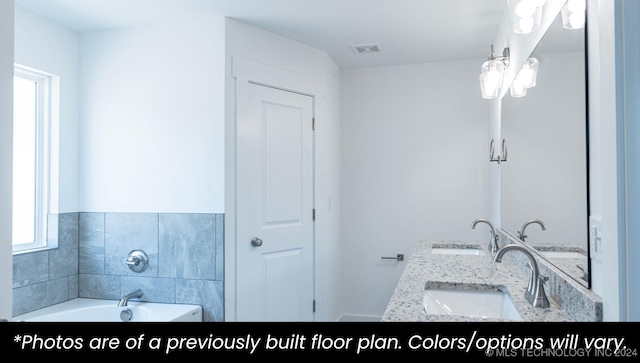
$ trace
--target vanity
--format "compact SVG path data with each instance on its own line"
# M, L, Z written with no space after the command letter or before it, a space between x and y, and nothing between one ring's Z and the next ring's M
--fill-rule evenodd
M530 276L525 255L517 251L507 252L500 263L494 262L488 242L444 241L419 241L409 259L381 320L385 322L462 322L466 321L549 322L602 321L602 302L600 297L572 279L561 276L562 272L542 259L537 258L540 274L550 278L544 286L549 300L549 308L535 307L525 298ZM520 244L504 234L500 240L509 243ZM493 292L497 298L493 300L485 299L485 292ZM442 295L429 296L431 290ZM438 306L437 298L447 307ZM458 302L462 304L456 312ZM455 292L463 292L458 297Z
M599 237L599 220L589 213L588 131L586 65L586 32L584 27L568 24L565 15L576 2L549 0L539 9L543 12L541 29L529 34L517 34L509 28L516 23L507 21L498 50L505 46L501 56L494 57L493 46L489 62L497 70L502 67L510 71L505 84L493 83L496 92L486 92L485 73L480 77L484 98L495 98L492 128L488 159L491 167L500 177L498 194L499 214L495 229L489 220L479 219L471 225L474 230L477 221L487 222L491 229L491 239L484 242L418 241L383 315L382 321L462 321L593 322L602 321L602 298L591 290L590 259L599 259L598 250L591 240ZM548 306L525 298L532 281L533 270L543 277ZM489 241L501 247L513 244L515 251L506 253L500 262L494 262L495 250L489 251ZM509 0L515 5L521 1Z

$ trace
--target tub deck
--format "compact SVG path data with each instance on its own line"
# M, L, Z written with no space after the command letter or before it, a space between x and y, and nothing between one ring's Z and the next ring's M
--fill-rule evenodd
M81 298L78 298L14 317L11 321L38 322L122 322L120 315L123 310L128 309L133 313L130 322L202 322L202 307L198 305L155 303L149 302L129 301L128 306L122 307L117 306L118 300L108 300Z

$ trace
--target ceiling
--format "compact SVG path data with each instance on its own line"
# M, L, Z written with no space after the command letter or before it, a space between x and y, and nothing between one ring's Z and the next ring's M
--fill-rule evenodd
M16 5L62 24L78 32L86 32L151 24L210 13L232 18L326 51L341 68L395 65L465 59L484 59L489 55L490 45L497 33L507 5L507 0L15 0ZM352 44L378 43L381 49L379 53L356 54L351 48Z

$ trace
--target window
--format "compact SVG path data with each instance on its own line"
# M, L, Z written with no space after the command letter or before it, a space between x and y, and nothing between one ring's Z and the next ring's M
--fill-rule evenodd
M57 179L57 119L58 77L53 75L15 64L14 71L14 110L13 133L13 159L12 230L13 252L22 252L49 247L47 243L47 222L49 214L57 207L57 184L53 181Z

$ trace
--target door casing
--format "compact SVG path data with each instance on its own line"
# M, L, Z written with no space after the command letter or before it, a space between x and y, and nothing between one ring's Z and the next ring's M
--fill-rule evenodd
M314 119L316 118L317 102L322 91L322 83L319 79L297 72L243 58L231 57L231 66L232 92L226 92L234 98L227 103L227 107L225 147L226 156L225 175L225 201L224 286L224 311L225 321L230 322L237 321L236 297L237 293L236 281L237 277L236 249L237 245L236 216L236 175L237 119L238 95L243 93L250 84L257 84L310 96L313 100L313 111ZM314 265L317 265L318 251L314 246ZM317 280L318 269L314 268L314 281ZM313 183L315 201L315 181L316 177L314 172ZM314 296L317 301L317 289L314 285ZM314 161L315 159L315 133L314 135ZM313 167L315 171L315 160Z

